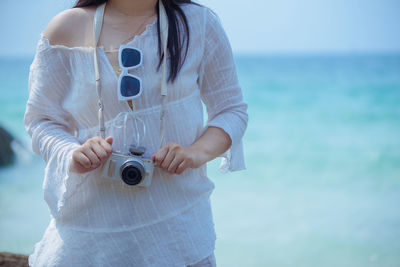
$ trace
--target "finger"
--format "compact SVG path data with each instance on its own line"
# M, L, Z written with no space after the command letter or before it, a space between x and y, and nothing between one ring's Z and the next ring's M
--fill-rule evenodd
M101 139L100 138L99 143L103 148L106 152L108 154L110 154L112 151L112 147L110 143L106 141L108 140L106 139L107 140ZM112 144L112 141L111 142Z
M171 149L170 149L164 159L161 163L161 167L166 170L167 170L171 163L175 157L176 151L175 151Z
M91 148L92 148L92 152L93 150L94 152L100 160L102 163L108 156L108 155L104 148L98 143L94 143L96 144L93 144Z
M176 170L179 165L184 161L184 157L183 156L179 154L175 154L175 156L170 164L167 169L167 171L171 173L175 173Z
M113 141L113 138L114 137L110 136L105 139L105 140L108 144L112 145Z
M89 159L91 163L91 167L96 167L99 163L100 165L100 161L101 161L91 148L91 147L86 148L88 149L83 150L83 152Z
M161 164L167 154L169 150L169 146L164 146L164 147L157 151L154 155L154 159L157 165L157 166L161 166Z
M73 155L73 160L74 160L85 168L89 168L91 167L91 163L90 160L84 153L80 152Z

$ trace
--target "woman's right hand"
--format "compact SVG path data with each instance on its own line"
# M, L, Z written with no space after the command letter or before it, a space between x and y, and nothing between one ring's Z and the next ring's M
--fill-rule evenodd
M73 152L71 161L69 169L71 172L82 173L88 172L97 168L103 163L105 162L112 152L112 146L113 138L110 136L105 139L98 136L96 136L89 139L83 144Z

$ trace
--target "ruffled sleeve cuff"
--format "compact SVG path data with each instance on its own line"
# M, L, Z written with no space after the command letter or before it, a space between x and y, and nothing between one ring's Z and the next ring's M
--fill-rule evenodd
M45 177L43 185L44 197L49 206L51 215L53 218L57 218L62 214L64 206L67 204L69 199L78 191L80 186L87 180L90 172L80 173L71 172L69 169L72 159L72 155L75 149L77 149L80 145L75 143L71 143L63 147L62 151L52 156L47 163L45 170Z
M246 124L242 123L235 123L235 120L240 120L239 117L233 115L229 113L224 113L217 116L207 123L205 130L210 126L217 127L221 129L229 135L232 141L230 148L219 156L217 156L222 158L220 163L219 170L222 173L244 170L246 169L242 137L240 135L245 130L237 129L242 127L246 128ZM234 129L231 125L235 125Z

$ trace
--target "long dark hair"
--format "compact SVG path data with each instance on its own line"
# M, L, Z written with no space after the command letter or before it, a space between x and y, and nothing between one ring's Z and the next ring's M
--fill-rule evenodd
M187 56L190 35L187 18L179 4L198 4L189 0L158 0L156 6L156 10L158 19L157 21L158 43L158 52L160 59L157 68L158 71L163 61L164 54L161 48L160 26L159 11L158 4L159 6L159 1L162 1L165 8L168 19L169 25L167 48L170 55L170 71L168 81L174 81ZM109 1L107 0L77 0L77 1L73 8L78 7L97 6ZM184 32L182 34L179 24L182 23ZM183 48L185 49L184 53L182 52Z

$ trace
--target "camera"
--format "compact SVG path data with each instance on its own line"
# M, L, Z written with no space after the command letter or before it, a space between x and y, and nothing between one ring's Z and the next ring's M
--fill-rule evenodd
M125 184L133 186L143 186L145 187L150 186L152 178L154 166L152 160L142 157L145 151L145 147L136 147L131 145L129 149L129 153L126 154L115 152L112 153L104 164L102 171L102 176L114 179L121 179Z

